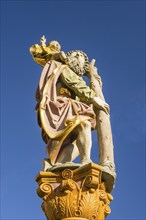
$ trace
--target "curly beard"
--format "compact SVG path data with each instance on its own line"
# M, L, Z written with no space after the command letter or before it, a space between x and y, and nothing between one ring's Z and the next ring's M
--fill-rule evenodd
M79 60L75 58L71 60L69 60L68 65L72 71L73 70L78 76L82 76L84 73L85 72L84 67L81 66Z

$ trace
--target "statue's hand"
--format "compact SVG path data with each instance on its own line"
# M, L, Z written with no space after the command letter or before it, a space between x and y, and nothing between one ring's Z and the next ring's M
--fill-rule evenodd
M89 63L89 69L88 76L97 75L98 75L97 68L96 69L95 64L96 60L95 59L91 59L93 60Z
M108 104L99 97L94 97L93 105L98 109L100 109L104 111L108 114L110 113L110 108Z
M67 63L68 60L66 55L64 51L61 51L60 54L60 58L63 63Z
M61 51L60 54L61 59L64 60L67 58L66 53L65 55L64 51Z
M42 46L46 46L46 39L44 35L43 35L40 40L41 47Z

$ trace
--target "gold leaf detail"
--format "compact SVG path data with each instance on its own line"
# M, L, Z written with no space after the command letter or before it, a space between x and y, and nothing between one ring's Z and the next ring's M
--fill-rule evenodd
M60 191L63 191L61 192L65 191L67 194L70 190L71 191L76 188L76 185L74 181L70 179L66 180L63 180L61 185L60 186Z
M45 193L50 194L52 190L52 186L51 185L47 183L44 183L40 185L41 192L42 191Z
M111 202L113 200L113 196L111 194L107 193L108 198Z
M106 195L105 191L101 190L99 192L99 198L104 201L106 201L107 197L107 193Z
M42 183L38 189L37 190L38 195L42 198L43 196L45 200L47 199L48 195L50 195L52 193L53 189L52 185L48 183Z
M106 205L104 211L106 216L110 214L111 213L111 209L110 208L108 204L107 207Z
M62 171L62 177L65 179L72 179L73 177L73 171L69 169L66 169Z
M96 189L98 186L98 178L93 176L87 176L85 180L85 185L86 187Z
M77 210L74 212L74 216L77 217L81 216L82 215L82 211L81 210Z

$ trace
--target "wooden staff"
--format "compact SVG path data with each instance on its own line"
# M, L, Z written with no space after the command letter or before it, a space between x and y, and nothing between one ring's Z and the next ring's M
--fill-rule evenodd
M99 160L99 164L103 165L107 162L109 161L114 167L114 159L113 144L111 127L110 120L110 114L105 110L93 107L96 109L94 109L96 116L96 126L98 141ZM99 74L98 76L97 68L93 65L95 64L95 60L93 59L89 65L90 71L87 75L88 76L90 81L90 85L91 89L95 92L97 97L98 97L104 101L105 103L105 99L102 92L102 84Z

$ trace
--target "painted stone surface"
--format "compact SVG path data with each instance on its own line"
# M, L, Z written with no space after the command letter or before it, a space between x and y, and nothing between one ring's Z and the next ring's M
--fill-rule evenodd
M44 200L42 204L42 208L48 220L54 220L58 219L62 220L69 219L79 220L84 219L91 220L98 219L103 220L111 212L109 204L113 199L112 195L107 191L105 183L102 178L102 167L93 163L91 163L73 170L69 169L57 170L53 172L40 172L36 179L39 185L37 192L40 197Z
M61 51L61 45L56 41L51 41L47 44L44 35L40 40L40 45L36 44L30 48L30 52L35 62L43 67L35 97L37 102L36 109L38 124L42 131L42 138L46 145L47 153L48 157L43 159L43 169L36 179L39 185L37 193L44 200L42 208L48 220L89 220L98 219L103 220L110 212L109 202L113 199L110 193L113 188L116 175L114 160L114 149L112 137L112 133L110 119L110 107L105 100L102 90L102 81L95 66L95 61L93 58L90 63L87 54L80 50L75 50L67 52ZM92 130L96 130L98 139L98 161L99 165L93 163L91 159L91 147L95 147L92 141ZM84 75L89 79L89 85L87 85L83 77ZM74 160L80 155L80 162L75 164Z

